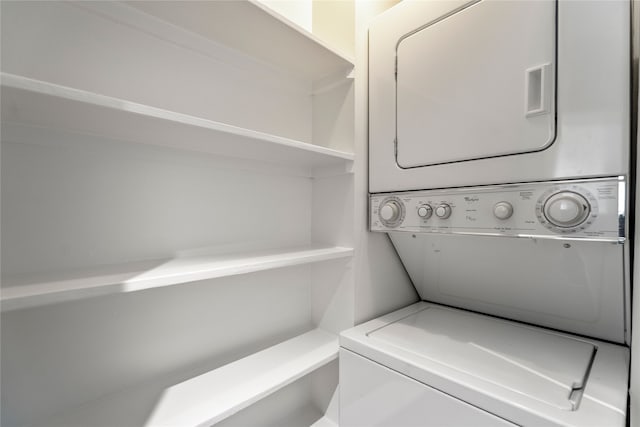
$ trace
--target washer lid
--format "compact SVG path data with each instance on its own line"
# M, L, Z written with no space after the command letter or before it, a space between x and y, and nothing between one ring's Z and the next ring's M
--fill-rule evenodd
M563 410L574 410L578 405L596 349L592 344L483 316L435 307L430 307L369 333L369 339L378 340L416 356L413 360L419 367L424 362L423 368L428 369L434 362L482 381L491 383L500 387L508 394L516 393L538 400Z

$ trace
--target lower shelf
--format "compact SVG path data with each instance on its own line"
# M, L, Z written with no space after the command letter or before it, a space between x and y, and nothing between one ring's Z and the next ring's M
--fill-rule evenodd
M54 426L83 425L101 426L116 425L203 427L215 424L277 391L338 358L338 339L336 335L319 329L316 329L211 371L177 383L161 379L81 406L75 411L59 415L47 420L41 425ZM152 413L139 414L141 404L149 406L150 395L155 397Z
M150 425L208 426L218 422L337 358L338 352L338 343L336 335L317 329L307 333L175 386L165 393L165 404L154 414L150 421Z
M153 288L176 285L204 280L329 260L353 256L353 248L311 246L305 247L225 254L205 254L121 265L109 266L91 271L75 272L65 276L3 278L3 286L0 298L2 311L6 311L86 298L103 295L136 291Z

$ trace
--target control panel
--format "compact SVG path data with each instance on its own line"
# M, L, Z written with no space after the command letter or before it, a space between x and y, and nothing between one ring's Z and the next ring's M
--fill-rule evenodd
M372 231L403 231L417 233L473 234L525 237L589 239L621 242L625 241L625 221L626 189L624 177L610 178L474 187L378 194L370 194L370 227Z

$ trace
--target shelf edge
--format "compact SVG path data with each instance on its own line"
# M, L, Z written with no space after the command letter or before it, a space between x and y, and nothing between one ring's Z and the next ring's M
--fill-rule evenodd
M314 153L328 157L351 161L355 158L354 154L311 144L300 141L211 120L158 108L96 93L8 73L2 72L0 76L1 87L24 91L44 96L56 97L61 99L113 110L134 115L138 115L153 119L157 119L185 126L196 127L203 129L237 136L249 139L263 141L300 151Z
M309 40L344 61L346 66L355 67L355 58L350 56L331 46L311 32L310 32L296 23L272 9L268 5L263 4L256 0L248 0L249 3L261 10L295 31L301 36Z
M313 247L302 250L262 255L233 258L224 261L229 265L210 265L216 262L215 257L187 266L184 272L162 273L162 271L153 273L153 269L145 271L134 271L130 268L124 268L119 272L94 277L88 274L84 277L62 280L54 280L26 285L6 287L0 290L0 306L2 312L114 294L138 291L195 282L280 268L290 267L342 258L352 257L354 251L352 248L336 247Z
M207 399L186 410L182 413L159 420L152 419L150 424L161 426L173 426L206 427L219 422L266 397L338 358L338 339L336 335L320 329L315 329L308 332L236 361L188 381L203 381L215 376L222 376L224 381L227 371L242 370L244 365L255 366L258 360L271 358L274 353L296 354L292 359L272 367L275 372L264 372L269 370L269 366L261 368L256 374L254 379L248 380L240 386L241 391L235 386L225 390L224 398L219 400ZM304 341L311 341L311 345ZM253 388L252 392L246 390Z

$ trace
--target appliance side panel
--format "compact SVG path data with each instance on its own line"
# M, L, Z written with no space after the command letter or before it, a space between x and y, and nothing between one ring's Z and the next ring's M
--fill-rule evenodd
M367 166L368 152L368 78L368 36L367 29L372 18L381 13L383 9L393 5L394 1L382 2L375 2L356 2L356 49L357 49L354 86L355 94L355 132L354 194L355 232L354 278L355 282L354 297L354 323L358 324L389 312L416 302L419 298L388 237L379 233L369 233L368 189L369 170ZM402 2L387 11L383 15L394 14L397 8L403 6Z
M572 332L622 343L625 339L623 245L609 242L588 242L472 236L433 236L392 233L392 239L422 299Z
M427 419L429 424L445 427L467 425L493 427L516 425L475 407L349 351L341 348L340 357L341 410L340 425L344 427L358 426L423 425Z

